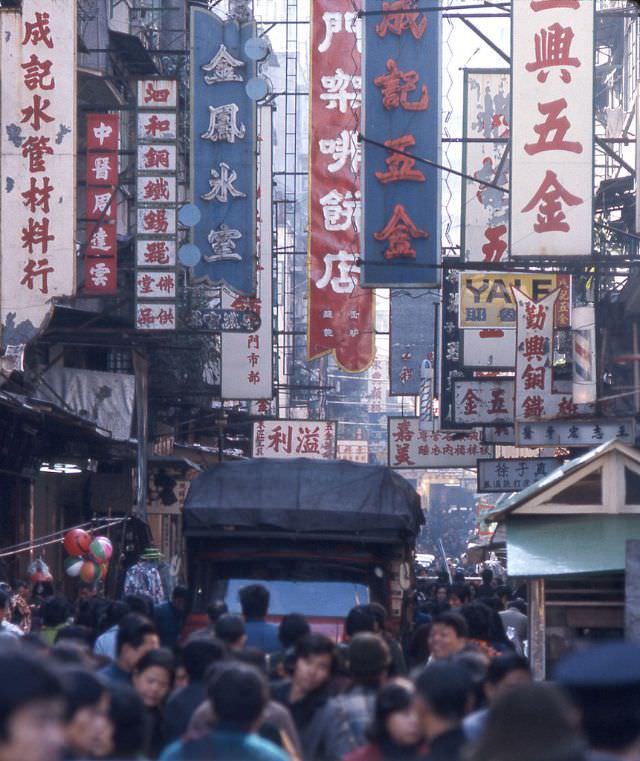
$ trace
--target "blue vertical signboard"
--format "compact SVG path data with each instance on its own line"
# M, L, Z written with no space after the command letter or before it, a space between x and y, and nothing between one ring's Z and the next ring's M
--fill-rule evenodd
M193 229L193 242L200 250L201 258L193 268L194 280L225 285L244 295L255 295L256 289L256 105L248 96L244 86L256 75L256 64L246 56L244 49L246 41L255 36L255 23L241 25L234 21L224 22L212 12L198 8L191 8L191 90L192 96L191 183L194 203L201 211L201 220Z
M438 169L413 158L418 157L438 162L440 154L440 17L437 0L366 0L364 4L363 107L363 170L362 284L371 287L417 287L436 286L439 281L437 265L440 253L440 194Z

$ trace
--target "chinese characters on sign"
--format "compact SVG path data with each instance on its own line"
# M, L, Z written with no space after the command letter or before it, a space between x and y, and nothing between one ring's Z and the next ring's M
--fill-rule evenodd
M156 80L139 80L137 89L138 109L137 117L138 131L136 196L137 208L136 268L136 328L142 330L176 330L176 290L177 284L176 261L177 168L176 164L177 84L175 80Z
M600 419L588 421L583 420L567 421L539 422L524 422L516 424L516 441L519 446L536 446L595 447L612 439L616 439L633 446L635 438L635 427L633 419L619 419L613 420Z
M479 461L477 473L477 492L482 493L498 493L519 491L526 488L538 480L544 477L561 465L561 461L554 458L521 458L517 459L491 459Z
M299 420L262 420L253 424L253 457L284 458L305 457L315 459L334 459L336 454L336 423L331 421Z
M358 139L361 105L361 21L358 17L358 7L350 0L317 0L312 3L310 122L310 215L307 343L309 360L333 353L340 367L351 372L364 371L371 363L375 353L373 291L361 288L359 235L361 215L360 171L361 145Z
M424 360L433 361L436 318L436 305L439 300L439 294L436 290L420 289L392 289L390 299L390 315L389 320L390 340L390 395L418 395L420 388L420 375L421 365Z
M512 10L512 49L511 256L529 256L560 257L573 255L590 256L592 249L593 121L594 19L596 3L592 0L550 0L543 2L514 2Z
M439 283L437 266L440 252L440 209L439 176L436 168L415 160L414 155L438 162L440 143L440 17L437 0L365 0L363 76L364 100L363 127L363 186L364 212L361 249L363 257L362 280L368 286L429 286ZM434 7L434 12L423 12L420 6Z
M247 82L256 75L256 62L245 56L244 44L256 34L254 22L240 25L234 21L224 22L212 12L199 8L191 8L191 89L193 101L191 136L191 167L193 202L201 211L201 220L193 227L193 242L203 255L193 269L194 278L212 285L224 284L245 296L256 296L256 106L245 90Z
M466 69L464 84L464 136L479 142L463 142L463 173L476 178L479 182L462 179L461 247L465 261L496 262L509 260L509 196L498 189L481 184L482 179L504 188L508 185L509 162L505 160L506 140L509 136L510 86L510 72L506 70L482 70Z
M3 347L21 344L36 334L51 308L52 298L73 294L75 286L75 183L76 33L75 5L64 0L23 0L21 12L0 13L0 59L2 63L2 82L0 106L0 161L2 165L2 192L0 196L0 311Z
M487 378L474 380L454 380L454 419L456 423L472 426L512 424L514 420L514 401L515 387L513 379L495 378Z
M476 431L461 433L420 431L418 418L405 417L397 418L391 416L388 420L388 438L389 466L395 468L476 467L476 460L493 457L494 453L493 446L482 443L480 433Z
M119 161L118 155L120 123L119 114L89 113L87 118L86 143L87 147L86 164L86 204L85 217L88 221L85 227L84 278L84 291L88 293L101 294L113 294L117 292L117 261L116 188L118 183Z
M368 463L368 456L369 448L368 441L364 440L338 440L337 445L337 459L349 460L353 462Z

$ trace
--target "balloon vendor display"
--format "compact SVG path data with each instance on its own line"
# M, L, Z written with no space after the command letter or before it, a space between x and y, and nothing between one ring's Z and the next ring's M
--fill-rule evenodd
M89 532L77 528L71 530L66 533L63 540L64 548L70 556L65 559L64 564L66 574L71 577L76 577L86 582L94 582L105 578L108 572L108 565L113 553L113 546L108 537L102 536L93 537Z

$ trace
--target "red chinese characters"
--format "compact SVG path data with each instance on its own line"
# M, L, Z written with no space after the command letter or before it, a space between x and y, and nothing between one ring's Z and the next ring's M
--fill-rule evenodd
M417 227L409 217L402 204L397 204L389 220L382 230L374 233L375 240L388 241L388 246L384 254L385 258L391 259L400 257L416 259L416 251L412 248L410 243L411 239L428 237L429 233Z

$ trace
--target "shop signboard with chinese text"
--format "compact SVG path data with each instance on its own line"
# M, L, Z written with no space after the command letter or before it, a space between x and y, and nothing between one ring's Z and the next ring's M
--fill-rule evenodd
M420 374L422 362L426 360L433 362L434 354L436 323L436 305L441 301L438 291L425 289L391 289L390 298L389 337L390 353L390 395L418 395L420 388Z
M369 448L368 441L364 440L338 440L337 445L337 459L349 460L353 462L368 463L369 459Z
M529 458L507 459L488 459L478 461L477 478L477 493L506 493L519 491L529 486L550 473L562 464L562 461L556 458Z
M243 399L263 400L271 398L273 391L272 263L272 111L270 105L259 109L260 139L258 143L258 172L257 293L255 298L239 296L226 288L222 289L222 308L246 310L257 314L260 319L260 326L255 332L248 334L221 332L221 399Z
M617 439L633 447L635 439L635 423L633 419L621 419L572 420L562 421L544 421L516 423L516 442L518 446L536 447L541 446L585 447L595 447L612 439Z
M511 256L544 257L589 256L592 251L593 212L593 93L595 0L520 0L512 4L512 131L511 154Z
M203 255L193 269L195 279L214 284L224 284L246 297L256 295L256 103L248 97L246 83L256 75L256 62L247 57L244 49L245 43L255 36L255 23L239 24L235 21L224 21L214 13L201 8L191 7L191 86L192 108L191 149L191 186L194 203L201 211L201 220L193 227L193 242Z
M309 229L307 346L309 360L333 353L339 366L350 372L359 372L369 368L375 355L374 316L374 292L361 287L360 258L361 193L360 182L361 144L359 140L361 101L361 20L358 16L359 5L351 0L316 0L312 3L311 44L309 180Z
M494 457L494 447L482 442L481 435L477 430L463 433L419 431L419 418L407 417L389 417L388 422L388 438L389 466L395 468L435 468L476 467L476 460Z
M483 378L471 380L454 380L454 423L472 426L485 425L495 426L514 423L514 405L515 381L511 378Z
M253 433L252 437L253 445L252 451L253 457L268 458L291 458L302 457L316 459L335 459L336 453L336 422L332 421L298 420L261 420L253 423Z
M481 181L488 181L500 187L508 187L509 163L505 156L509 134L510 88L510 70L465 69L464 78L463 130L465 138L474 139L463 143L463 173L469 176L477 178L478 182L466 178L462 180L461 248L465 262L500 262L509 260L509 194L494 187L483 185Z
M415 156L438 162L440 153L440 31L441 21L438 0L365 0L363 24L364 53L363 60L363 221L361 241L363 283L367 286L430 286L439 284L440 232L440 177L436 167L415 160Z
M76 48L76 4L67 0L23 0L20 11L0 11L0 52L2 84L0 98L0 161L2 168L2 191L0 195L0 314L3 348L24 344L38 333L52 307L53 299L74 294L76 263Z

